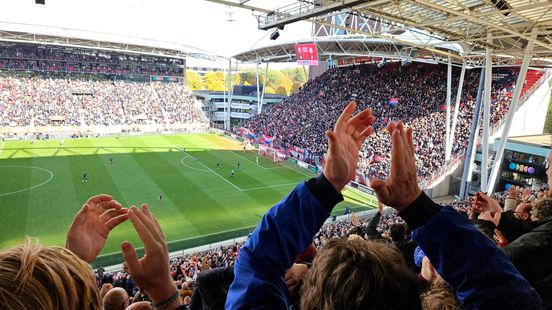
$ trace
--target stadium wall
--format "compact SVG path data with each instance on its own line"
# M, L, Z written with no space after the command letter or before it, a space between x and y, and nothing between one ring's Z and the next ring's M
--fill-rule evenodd
M543 79L540 85L537 85L536 89L531 93L529 95L524 103L515 114L510 131L509 136L519 136L543 134L548 105L550 101L552 82L552 70L549 69L545 74Z
M320 76L321 75L328 69L327 66L327 62L325 61L320 61L318 66L309 66L308 75L308 81L313 80Z

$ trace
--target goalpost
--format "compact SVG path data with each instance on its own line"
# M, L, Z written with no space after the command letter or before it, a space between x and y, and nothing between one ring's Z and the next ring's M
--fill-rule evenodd
M261 156L267 157L277 164L280 164L282 160L286 158L285 154L280 152L277 150L263 145L259 145L258 149L258 153L260 157Z

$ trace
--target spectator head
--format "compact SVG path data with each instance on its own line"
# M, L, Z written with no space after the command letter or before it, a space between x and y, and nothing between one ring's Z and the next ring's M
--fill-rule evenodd
M151 310L153 309L149 301L139 301L133 303L125 309L128 310Z
M0 300L0 309L98 309L101 305L99 291L96 286L94 274L87 263L83 261L70 251L59 247L44 247L27 239L23 244L0 252Z
M305 310L356 309L421 309L420 300L415 280L409 272L402 256L397 250L385 244L361 240L331 239L326 245L322 251L317 254L303 284L301 295L301 309Z
M125 289L118 287L116 287L108 291L103 300L103 310L114 310L127 309L129 301L129 297Z
M390 228L390 235L391 239L395 242L399 242L404 241L405 237L405 226L402 224L392 224Z
M532 204L530 203L520 203L516 208L514 212L516 218L523 220L528 220L530 217L530 212L532 208Z
M185 298L184 296L183 303L185 305L190 305L191 301L191 297L190 296L186 296Z
M552 198L544 198L535 203L530 212L532 221L541 221L548 217L552 216Z

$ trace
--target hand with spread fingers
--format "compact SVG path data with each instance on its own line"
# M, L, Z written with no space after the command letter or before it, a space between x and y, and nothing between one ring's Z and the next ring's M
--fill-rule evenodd
M476 199L474 205L480 210L484 211L488 211L492 213L500 213L503 211L498 201L482 192L477 192L476 195Z
M88 200L77 214L74 219L67 233L66 248L74 253L83 260L90 263L97 257L104 245L111 230L115 227L128 219L128 209L122 208L121 204L108 195L103 194L89 198Z
M138 259L137 254L132 244L126 241L122 243L122 250L124 258L128 271L137 285L149 295L156 304L163 303L163 308L168 309L173 309L181 304L181 299L176 287L171 277L170 272L168 248L163 233L159 224L153 215L149 210L148 206L144 204L140 210L133 206L129 211L129 217L144 246L145 254L142 258Z
M416 200L420 196L421 191L418 185L416 170L415 157L412 134L413 135L412 128L405 129L403 122L396 123L390 122L387 127L387 131L391 135L392 147L391 172L389 177L385 180L379 179L375 179L371 181L371 186L376 192L378 199L383 203L394 208L400 212Z
M326 132L329 142L326 164L324 168L324 175L337 191L341 191L349 181L354 179L357 167L359 150L367 137L373 133L373 128L370 126L374 123L375 119L370 108L362 111L353 117L353 113L356 107L356 102L352 101L345 109L340 116L337 121L333 131L330 130Z

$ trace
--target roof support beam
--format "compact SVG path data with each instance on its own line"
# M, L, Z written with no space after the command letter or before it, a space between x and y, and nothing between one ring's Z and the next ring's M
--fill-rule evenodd
M484 19L469 14L444 7L426 0L406 0L409 2L414 4L418 4L437 11L448 14L456 16L460 16L466 18L466 20L478 23L479 24L487 26L490 29L495 29L502 32L506 32L528 41L530 40L530 37L518 31L512 30ZM546 43L535 39L535 44L546 48L552 50L552 46Z
M488 169L489 147L490 125L490 106L492 86L491 84L492 80L492 60L491 51L488 47L486 50L485 69L485 73L483 117L483 123L482 144L481 142L482 150L482 158L481 162L480 171L481 191L486 193L488 185ZM491 33L487 33L488 39L490 42L492 39Z
M537 37L537 28L532 28L531 38L526 49L519 75L518 76L511 103L508 112L499 144L498 150L497 150L487 189L489 195L493 193L499 169L500 169L506 143L509 132L521 93L530 61L534 46L536 35Z

